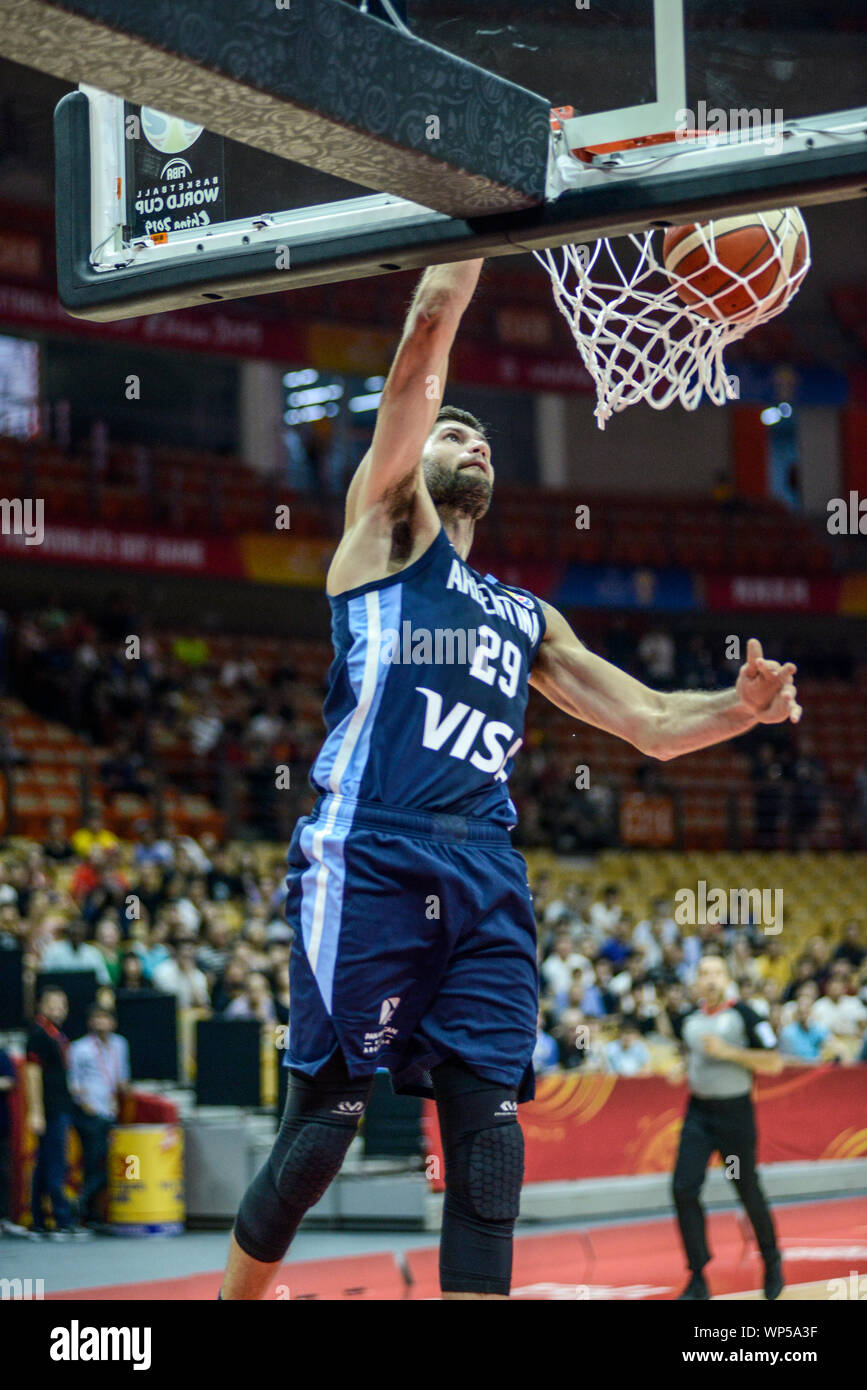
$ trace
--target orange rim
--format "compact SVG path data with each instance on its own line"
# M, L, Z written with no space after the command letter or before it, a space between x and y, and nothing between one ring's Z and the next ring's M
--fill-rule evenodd
M684 129L661 132L656 134L634 137L592 146L572 148L571 153L586 163L591 163L597 156L669 143L679 143L685 140L713 137L721 133L717 131ZM552 131L562 132L562 122L574 118L575 112L572 106L552 107L550 119Z

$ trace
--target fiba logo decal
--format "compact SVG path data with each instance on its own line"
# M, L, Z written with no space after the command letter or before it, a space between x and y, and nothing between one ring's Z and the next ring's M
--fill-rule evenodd
M400 996L388 998L383 1001L380 1009L379 1024L384 1025L389 1023L400 1002Z
M203 126L171 116L153 108L141 107L141 126L146 139L155 149L167 154L176 154L192 146L202 133Z
M363 1051L365 1056L372 1056L377 1054L384 1046L388 1046L398 1034L398 1030L390 1021L401 1001L400 996L393 996L385 999L381 1004L379 1014L379 1025L376 1030L365 1032L363 1040Z
M167 179L174 180L191 176L192 174L192 166L184 159L173 158L164 165L160 175L161 179Z
M526 608L533 609L534 605L533 600L511 589L507 590L509 595L514 601L519 603Z

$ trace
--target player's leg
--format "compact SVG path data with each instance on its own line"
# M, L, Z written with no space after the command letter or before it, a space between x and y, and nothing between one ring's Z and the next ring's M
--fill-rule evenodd
M692 1277L691 1282L682 1298L704 1298L708 1296L702 1289L704 1267L710 1258L706 1237L705 1213L700 1201L700 1194L709 1160L716 1147L716 1141L703 1110L691 1100L684 1121L672 1183L672 1193L685 1255Z
M228 1262L221 1293L224 1300L252 1300L264 1297L305 1213L320 1199L340 1169L370 1095L373 1077L351 1078L340 1050L313 1077L292 1069L284 1116L270 1156L244 1194L234 1228Z
M756 1166L757 1135L752 1101L748 1096L743 1098L743 1103L732 1107L732 1114L727 1120L720 1148L728 1162L735 1158L737 1165L734 1180L740 1199L753 1228L764 1263L766 1293L769 1298L775 1298L783 1287L781 1263L773 1217L760 1181Z
M440 1253L441 1287L445 1298L506 1298L510 1291L513 1237L523 1177L523 1138L517 1116L518 1102L533 1098L532 1060L538 1013L538 976L534 918L524 862L505 837L504 843L479 841L449 848L443 879L459 883L460 928L434 999L421 1020L417 1035L420 1045L445 1060L430 1069L444 1147L446 1192ZM453 907L447 901L441 916L447 922Z
M471 1298L508 1298L511 1284L513 1233L518 1213L524 1161L523 1136L517 1118L517 1089L482 1078L464 1063L454 1059L442 1063L431 1070L445 1158L445 1196L440 1247L440 1281L444 1299Z
M290 958L291 1015L289 1049L291 1080L285 1116L271 1156L246 1193L236 1221L223 1293L225 1300L263 1297L304 1213L317 1202L339 1170L371 1091L373 1074L390 1047L411 1036L414 1024L435 986L448 952L440 922L425 915L426 897L437 880L439 860L423 839L409 841L400 815L393 827L385 814L375 827L364 825L356 807L327 805L321 818L302 818L295 830L288 857L290 870L286 914L296 931ZM346 1060L361 1077L351 1079Z

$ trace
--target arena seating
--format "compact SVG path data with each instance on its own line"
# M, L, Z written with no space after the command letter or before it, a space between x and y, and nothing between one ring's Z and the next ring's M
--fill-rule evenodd
M532 881L542 869L549 873L552 898L560 896L568 883L579 879L596 899L607 884L618 884L623 910L640 920L655 897L665 897L670 903L675 892L685 887L694 888L703 879L710 889L766 888L783 890L784 931L779 935L784 957L791 964L812 936L821 935L837 938L846 920L863 916L863 886L867 878L867 853L846 854L834 852L788 854L747 851L739 853L698 851L682 852L604 850L588 865L577 868L544 851L534 850L526 853Z
M832 570L829 544L806 522L775 501L751 499L748 513L695 496L672 497L580 496L590 508L590 529L575 530L575 491L559 492L499 485L478 550L487 564L502 565L504 560L683 568L705 573L824 575ZM272 530L276 505L291 506L293 537L333 537L335 522L326 503L292 492L260 474L239 458L172 448L145 450L128 445L112 445L103 474L95 474L86 453L68 456L50 444L0 439L0 495L51 495L53 514L69 524L98 523L127 528L150 527L190 534ZM540 557L539 536L545 536L544 555Z
M74 817L78 812L82 767L89 769L95 796L101 796L97 769L109 750L93 749L61 726L39 718L15 700L0 703L3 721L14 746L29 762L16 771L16 806L22 833L40 835L51 813ZM720 850L728 846L732 798L743 845L754 843L754 790L749 753L742 744L718 746L655 766L666 788L677 794L687 830L687 844L695 849ZM831 795L824 797L822 817L816 829L816 843L835 850L845 847L844 804L854 791L853 777L860 763L867 763L867 708L848 697L846 683L804 678L799 685L801 697L810 714L809 729L817 757L823 762ZM321 702L331 651L327 643L276 638L247 639L246 653L255 662L260 682L267 682L280 665L293 667L291 744L277 741L274 762L293 759L309 767L322 737ZM621 791L636 785L636 772L646 760L628 744L587 725L579 725L532 694L527 749L541 746L550 765L558 770L582 763L598 770ZM219 809L203 794L208 780L194 775L204 762L196 757L184 722L171 730L160 728L157 760L165 781L164 806L172 822L191 833L206 827L218 833L224 821ZM150 814L147 802L127 794L107 808L109 825L123 835L137 818ZM238 638L226 635L208 636L208 664L216 671L238 655ZM166 654L180 633L162 632L157 639ZM247 794L242 781L236 789L243 818Z

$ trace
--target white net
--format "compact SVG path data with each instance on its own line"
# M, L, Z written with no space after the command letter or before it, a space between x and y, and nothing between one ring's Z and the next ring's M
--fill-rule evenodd
M751 223L761 223L767 234L761 253L738 273L720 260L718 245L743 218L698 224L683 233L684 275L665 267L662 258L663 233L659 230L534 253L551 275L556 302L567 320L597 394L596 420L602 430L611 416L641 401L662 410L677 400L687 409L695 410L704 395L718 406L738 396L737 381L728 374L722 355L728 345L784 310L810 267L807 230L797 208L750 215Z

